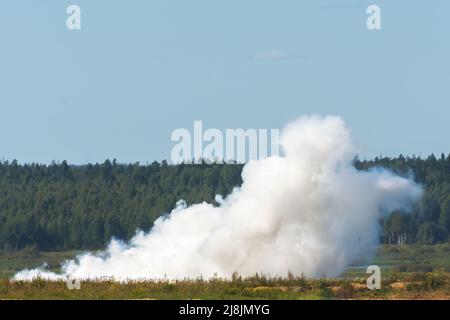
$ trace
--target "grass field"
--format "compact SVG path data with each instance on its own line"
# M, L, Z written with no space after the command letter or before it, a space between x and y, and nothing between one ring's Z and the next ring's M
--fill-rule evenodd
M130 282L126 284L109 281L82 281L80 290L68 290L66 282L48 282L41 280L30 282L12 282L8 279L16 272L24 268L40 267L45 261L51 270L58 271L60 261L76 256L77 252L51 252L43 253L32 250L10 253L0 252L0 299L450 299L450 243L438 245L430 246L407 245L403 246L381 246L372 258L362 257L358 259L337 279L306 279L302 277L272 278L259 275L245 279L235 276L233 280L214 279L207 281L203 280ZM380 265L382 272L382 290L369 291L366 286L366 267L371 264Z
M53 271L59 271L62 261L73 258L77 255L78 251L50 252L41 252L31 249L24 249L24 250L12 252L8 252L0 251L0 279L9 279L17 272L25 268L33 268L40 267L47 263L49 269Z

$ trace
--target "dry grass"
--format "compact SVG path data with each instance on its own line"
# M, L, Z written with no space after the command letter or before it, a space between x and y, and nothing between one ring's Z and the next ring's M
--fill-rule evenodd
M108 280L100 281L82 281L80 290L69 290L65 282L50 282L39 279L31 282L0 280L0 299L381 299L450 299L450 273L442 271L433 273L401 273L393 274L383 280L381 290L371 291L366 288L365 279L307 279L303 277L271 278L259 275L245 279L235 275L232 280L214 279L209 280L157 281L131 281L127 283L120 283Z

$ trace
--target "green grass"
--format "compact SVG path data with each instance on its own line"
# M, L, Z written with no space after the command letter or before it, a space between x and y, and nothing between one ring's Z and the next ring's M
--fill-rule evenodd
M124 284L111 281L83 281L81 290L69 290L65 282L48 282L41 280L30 282L12 282L8 279L21 269L40 267L46 262L52 271L59 271L61 261L75 257L78 252L39 252L30 248L16 252L0 252L0 299L245 299L249 300L254 299L406 299L439 298L450 299L450 243L431 246L410 245L400 246L380 246L373 257L358 257L339 279L306 279L302 277L270 278L259 275L245 279L236 275L232 281L220 279L204 280L189 280L172 282L166 281L151 281L131 282ZM370 291L364 286L367 278L366 269L369 264L380 265L382 272L382 290Z
M444 272L434 273L399 273L383 278L383 286L381 290L370 291L366 288L364 279L339 279L271 278L256 276L244 279L237 277L233 280L214 279L207 281L203 280L163 281L133 281L126 283L121 283L110 281L82 281L80 290L69 290L65 282L50 282L38 279L31 282L0 280L0 299L157 299L161 300L166 299L211 299L215 300L230 299L260 300L269 299L297 300L306 299L427 299L450 299L450 273Z
M25 250L8 252L4 251L0 251L0 279L9 279L17 272L26 268L30 269L40 267L46 263L51 271L59 271L61 266L61 262L65 261L65 260L74 258L79 252L75 251L53 252L41 252L30 249L23 249Z
M360 257L344 272L343 277L351 278L364 276L366 271L367 266L372 264L380 266L383 275L388 275L397 272L422 272L445 271L450 272L450 243L433 245L405 245L401 246L393 245L384 245L380 246L373 257Z

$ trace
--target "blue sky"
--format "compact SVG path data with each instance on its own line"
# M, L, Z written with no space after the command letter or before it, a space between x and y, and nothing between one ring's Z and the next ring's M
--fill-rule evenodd
M225 1L175 0L90 1L84 0L15 0L1 2L0 14L0 157L27 162L44 162L67 160L71 163L95 162L114 157L123 162L148 162L169 158L172 145L170 134L176 128L192 128L194 120L202 120L206 128L278 128L301 115L313 113L341 115L352 128L355 141L363 156L442 153L450 151L450 40L450 2L445 0L416 1L412 0L381 1L321 0L299 1L229 0ZM380 5L382 12L382 31L369 31L366 27L366 7L371 4ZM82 12L82 30L70 31L66 28L66 7L71 4L80 5Z

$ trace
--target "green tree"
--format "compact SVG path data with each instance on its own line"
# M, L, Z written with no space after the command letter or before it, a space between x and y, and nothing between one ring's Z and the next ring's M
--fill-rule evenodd
M434 244L438 242L446 240L445 239L445 232L441 227L441 226L436 223L432 221L427 221L420 225L419 228L417 238L418 238L418 242L422 244Z

